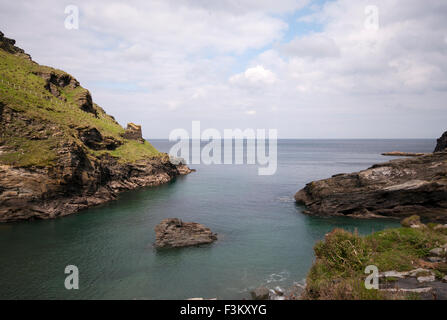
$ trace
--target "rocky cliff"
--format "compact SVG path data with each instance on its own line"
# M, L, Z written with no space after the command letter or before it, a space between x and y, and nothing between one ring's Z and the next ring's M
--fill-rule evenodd
M415 158L394 160L381 164L377 164L366 170L348 174L340 174L328 179L311 182L295 194L295 201L306 206L306 213L312 215L337 216L347 216L363 218L386 217L404 217L416 214L426 220L437 221L447 221L447 152L439 152Z
M137 140L132 136L101 108L95 104L89 91L83 88L75 78L65 72L37 64L21 49L15 46L15 41L4 37L0 32L0 222L6 222L33 218L44 219L67 215L88 207L116 198L119 192L139 187L152 186L167 182L179 175L191 172L185 165L175 165L170 162L168 155L160 153L148 142L141 139L141 128Z
M447 132L443 132L445 133L437 140L437 144L435 149L434 152L439 152L443 151L447 149Z

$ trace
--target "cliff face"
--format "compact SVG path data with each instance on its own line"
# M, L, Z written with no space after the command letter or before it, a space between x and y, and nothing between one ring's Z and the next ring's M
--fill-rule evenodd
M439 152L443 151L447 149L447 132L443 132L445 133L437 140L437 144L435 149L434 152Z
M436 221L447 221L447 152L441 152L415 158L394 160L386 163L375 165L369 169L354 173L337 175L328 179L312 182L296 193L295 200L300 204L304 204L307 208L305 213L313 215L338 216L350 216L362 218L385 217L403 217L416 214L427 220Z
M159 153L148 141L128 139L123 128L101 108L93 102L90 92L82 87L74 77L62 71L38 65L21 49L15 46L15 41L4 37L0 32L0 222L6 222L32 218L47 219L70 214L90 206L102 203L115 198L119 192L139 187L152 186L167 182L179 175L189 173L190 169L183 165L176 166L169 161L168 155Z

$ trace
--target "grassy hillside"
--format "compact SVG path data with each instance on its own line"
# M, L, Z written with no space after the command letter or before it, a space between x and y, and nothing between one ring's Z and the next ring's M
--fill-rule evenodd
M125 139L120 135L125 131L112 117L108 115L97 105L93 104L94 113L85 111L80 108L80 102L89 92L81 86L52 86L51 91L48 87L48 82L43 75L51 75L55 78L76 80L65 72L48 67L39 65L20 54L13 54L0 48L0 122L2 118L2 109L9 108L21 116L3 120L9 121L8 125L0 129L0 163L18 166L47 166L53 164L58 154L58 149L63 145L69 143L77 143L86 149L88 155L94 157L107 153L124 162L131 162L144 158L158 156L159 152L148 142L142 143ZM107 137L117 142L119 146L113 150L94 150L83 144L79 139L79 128L97 128L103 137Z

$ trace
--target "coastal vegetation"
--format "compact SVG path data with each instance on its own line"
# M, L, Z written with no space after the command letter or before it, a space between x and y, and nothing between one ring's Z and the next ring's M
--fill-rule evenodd
M415 278L434 274L434 281L443 281L447 273L446 253L447 237L447 226L432 223L425 225L418 222L418 217L414 217L404 222L401 228L388 229L365 236L349 232L342 229L337 229L326 235L325 239L317 243L314 248L316 259L307 277L306 288L301 298L308 299L362 300L379 299L420 299L420 290L416 289L402 290L389 290L389 284L405 276L409 276L412 270L418 270L414 274ZM366 289L365 280L368 275L365 272L366 266L376 266L382 275L392 271L388 276L381 276L380 289ZM436 260L432 257L437 253Z

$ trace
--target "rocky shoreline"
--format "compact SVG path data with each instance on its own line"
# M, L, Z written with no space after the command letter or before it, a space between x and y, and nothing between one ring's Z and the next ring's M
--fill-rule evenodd
M80 161L76 161L70 156L70 163L61 164L59 168L24 168L0 165L0 222L9 222L33 219L50 219L69 215L84 209L116 199L119 193L144 187L157 186L168 182L180 175L188 174L192 171L186 166L175 166L169 162L169 157L165 156L122 165L112 158L85 163Z
M375 165L363 171L347 174L338 174L328 179L311 182L295 194L296 203L307 206L304 213L311 215L332 216L346 216L358 218L402 218L416 214L425 220L441 222L447 221L447 151L442 151L413 158L393 160L385 163Z

